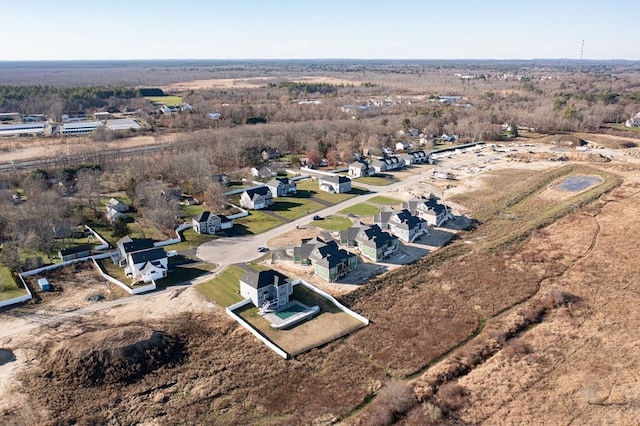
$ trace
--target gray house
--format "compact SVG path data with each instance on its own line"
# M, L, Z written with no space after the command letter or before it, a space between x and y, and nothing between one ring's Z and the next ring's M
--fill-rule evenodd
M358 233L355 240L358 247L362 255L375 262L379 261L389 256L398 250L398 237L385 232L377 225L373 225L361 229Z
M330 175L328 176L323 176L319 178L319 189L327 192L334 193L345 193L351 191L351 180L350 178L338 175Z
M367 161L363 160L354 162L349 165L349 170L348 172L349 176L354 178L371 176L375 174L375 171Z
M424 220L431 226L439 227L448 220L454 218L448 206L441 202L441 199L432 194L429 198L414 198L402 203L403 209L407 209L413 214Z
M204 211L193 218L192 217L193 231L199 234L214 234L223 230L233 228L233 221L224 215L218 215L214 214L209 211Z
M424 234L428 234L427 225L426 221L419 218L419 217L412 215L408 210L404 209L399 212L394 214L390 217L387 225L390 232L405 242L412 242L417 238Z

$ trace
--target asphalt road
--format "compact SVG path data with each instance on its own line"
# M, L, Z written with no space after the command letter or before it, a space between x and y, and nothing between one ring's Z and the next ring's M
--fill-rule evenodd
M373 197L405 187L410 186L427 177L427 172L431 172L432 168L430 167L398 182L387 186L374 186L357 183L355 186L371 191L366 194L354 197L345 201L279 226L268 231L257 235L249 235L218 239L209 241L198 247L196 256L205 261L217 264L216 272L233 263L250 262L262 256L256 249L260 246L266 246L266 242L273 237L295 230L297 226L307 225L315 214L325 217L336 213L346 208L363 202Z

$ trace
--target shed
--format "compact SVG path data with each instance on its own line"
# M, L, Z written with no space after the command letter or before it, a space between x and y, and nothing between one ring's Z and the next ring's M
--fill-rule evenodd
M42 291L50 291L50 284L46 278L41 278L37 280L39 286Z

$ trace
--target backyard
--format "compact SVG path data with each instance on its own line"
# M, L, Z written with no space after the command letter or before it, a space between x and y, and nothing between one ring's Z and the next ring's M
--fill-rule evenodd
M26 289L18 287L18 286L9 268L3 265L0 265L0 301L6 300L21 296L27 294Z
M239 281L245 271L239 267L233 265L226 268L214 278L196 286L197 290L208 299L223 307L227 307L243 300L239 293Z
M336 231L339 230L344 230L352 226L352 222L349 218L342 216L336 215L317 220L313 220L311 223L312 226L323 229Z

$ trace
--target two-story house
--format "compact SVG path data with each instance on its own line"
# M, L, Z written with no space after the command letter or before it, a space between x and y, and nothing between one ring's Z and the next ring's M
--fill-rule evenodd
M353 178L364 177L371 176L375 174L375 170L371 166L366 160L361 160L363 161L358 161L354 162L349 165L348 175Z
M357 267L357 258L354 254L339 248L335 241L328 241L316 245L309 256L315 274L329 282L333 282L346 276L348 272Z
M291 179L286 177L276 178L266 183L266 185L272 193L273 198L284 197L297 193L297 187L295 182Z
M273 195L269 187L265 186L261 186L254 188L248 189L243 192L240 199L240 205L245 208L257 210L266 208L274 204Z
M402 208L408 210L413 214L424 220L430 225L435 227L439 227L447 221L453 218L453 216L448 206L441 202L440 198L437 197L432 194L429 198L414 198L402 203Z
M388 229L392 235L396 236L403 241L408 242L412 242L417 238L428 233L426 221L416 216L412 215L409 210L404 209L399 212L388 214L390 212L380 212L383 213L388 213L384 215L379 214L374 217L374 222L379 225L383 229Z
M377 225L373 225L371 226L362 228L357 235L355 240L359 250L363 256L375 262L382 260L388 257L399 249L398 237L385 232Z
M288 277L281 273L273 270L267 270L263 271L250 271L245 273L240 279L240 296L250 299L254 305L260 309L263 313L276 311L289 302L289 297L293 292L293 287Z
M202 234L214 234L223 230L233 228L233 221L224 215L216 215L209 211L204 211L192 218L193 229L195 233Z
M319 189L327 192L334 193L345 193L351 191L351 180L350 178L338 175L330 175L328 176L323 176L319 178Z
M149 282L166 277L168 270L168 260L167 255L164 249L160 247L155 247L149 249L127 253L127 265L124 273L134 281L138 281Z

